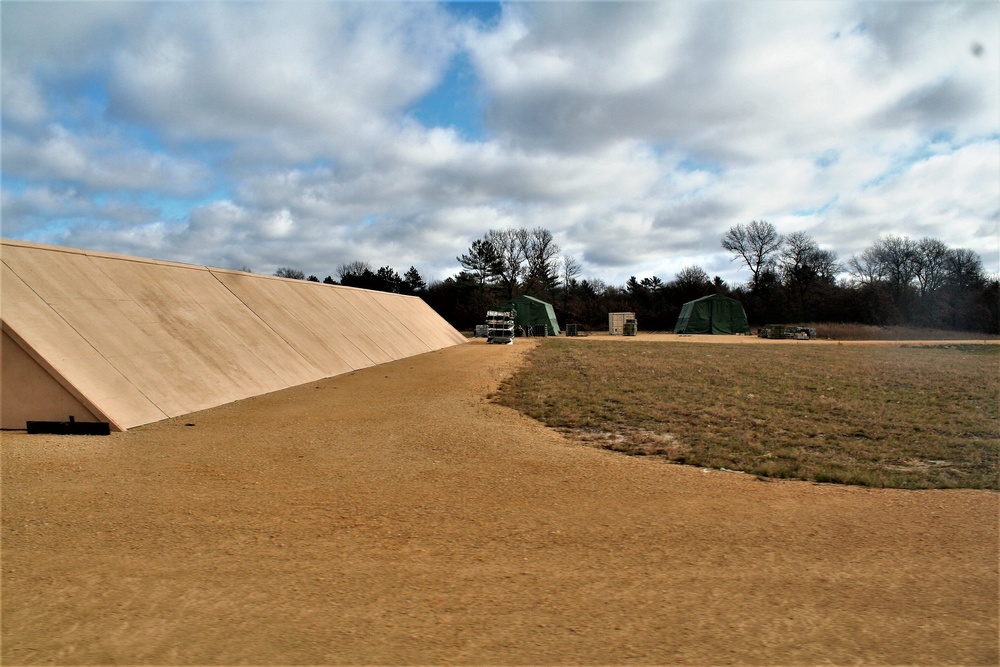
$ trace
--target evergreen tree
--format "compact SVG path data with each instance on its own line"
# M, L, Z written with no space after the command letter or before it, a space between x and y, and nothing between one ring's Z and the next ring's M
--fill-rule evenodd
M413 265L404 273L402 284L402 292L409 294L416 294L422 292L427 286L421 275Z

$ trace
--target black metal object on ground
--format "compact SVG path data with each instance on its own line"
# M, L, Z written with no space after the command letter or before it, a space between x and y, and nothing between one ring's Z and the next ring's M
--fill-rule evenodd
M815 328L810 328L793 325L768 325L758 330L758 337L774 339L795 339L802 340L815 339L817 335Z
M28 434L86 435L110 435L110 424L106 422L78 422L71 416L67 422L53 421L26 421Z

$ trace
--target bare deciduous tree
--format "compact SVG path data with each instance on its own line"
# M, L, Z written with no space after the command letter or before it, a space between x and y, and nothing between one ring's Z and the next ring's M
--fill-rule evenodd
M877 254L880 263L883 268L883 275L898 294L905 290L916 277L919 253L915 242L904 236L887 235L877 241L872 247Z
M960 289L979 288L986 284L987 278L981 258L979 254L969 249L959 248L951 251L947 260L947 280L950 285Z
M496 251L499 260L497 278L507 293L508 298L514 298L516 289L525 273L525 250L528 244L529 232L524 229L504 229L500 230L490 230L485 237L493 246Z
M305 273L299 270L289 267L280 267L275 271L274 275L278 277L296 279L301 280L305 279Z
M865 250L851 257L847 264L847 269L857 282L861 284L873 284L878 282L885 277L885 270L881 262L878 252L873 248L866 248Z
M821 249L812 237L806 233L801 231L791 233L786 237L778 260L783 278L786 285L792 285L813 282L817 279L827 283L832 283L841 267L834 252Z
M683 290L688 291L709 290L713 284L707 273L700 266L689 266L680 270L676 275L673 282L675 286Z
M557 260L560 249L549 230L539 227L532 230L526 235L524 251L525 265L525 287L528 291L546 295L553 291L559 282Z
M942 288L947 280L948 270L947 262L951 251L944 242L929 237L925 237L916 243L915 272L915 277L919 286L921 297L926 296Z
M755 220L746 224L740 223L733 227L727 232L722 241L722 247L734 255L733 260L742 258L751 272L751 288L756 289L759 285L762 274L774 264L775 255L782 246L783 238L771 223L761 220Z
M562 282L564 286L570 286L582 272L582 266L576 259L568 255L563 255L561 262L560 271Z
M342 285L345 277L351 278L364 275L366 271L372 273L371 265L364 261L356 260L337 266L337 274Z

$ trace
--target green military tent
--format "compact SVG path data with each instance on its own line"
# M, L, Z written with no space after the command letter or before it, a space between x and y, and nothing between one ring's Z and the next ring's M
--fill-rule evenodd
M726 334L749 333L750 329L744 309L739 301L720 295L710 295L685 303L682 307L674 332L686 334Z
M527 295L522 295L502 304L498 309L508 311L512 310L516 312L514 322L516 326L535 327L546 326L548 335L559 335L560 331L552 305L548 303Z

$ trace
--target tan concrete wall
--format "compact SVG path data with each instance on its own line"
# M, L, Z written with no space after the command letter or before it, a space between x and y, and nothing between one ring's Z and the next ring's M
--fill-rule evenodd
M0 318L25 351L56 379L118 428L126 428L465 342L464 338L418 298L238 272L3 240L0 249L2 264ZM18 401L25 389L9 386L3 377L4 405ZM3 428L23 428L23 421L16 425L4 417Z
M5 332L18 338L21 347L65 386L72 389L91 405L103 407L107 420L120 429L133 425L155 421L167 416L109 361L104 352L98 349L71 324L72 309L67 309L65 315L48 303L30 286L23 281L7 264L8 256L12 254L7 246L0 246L0 318ZM11 396L19 391L19 387L7 387L4 382L0 396ZM23 424L6 422L6 410L0 405L4 418L3 428L24 428ZM126 415L128 424L119 422L116 415ZM6 344L0 352L0 356L6 357L8 350ZM109 306L116 302L112 299L102 299Z
M12 338L5 331L0 342L3 352L0 362L0 419L4 428L24 428L26 421L69 421L70 417L82 422L106 421L97 416L34 359Z

